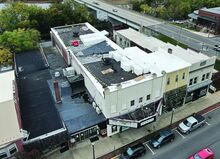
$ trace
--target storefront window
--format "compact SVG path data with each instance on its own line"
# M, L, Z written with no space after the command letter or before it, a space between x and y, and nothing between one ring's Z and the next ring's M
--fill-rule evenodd
M0 153L0 159L3 159L8 157L6 153L4 152L2 153Z

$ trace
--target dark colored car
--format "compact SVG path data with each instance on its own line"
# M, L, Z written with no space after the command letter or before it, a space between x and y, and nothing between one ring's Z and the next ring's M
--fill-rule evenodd
M220 45L214 45L214 46L213 50L218 51L220 51Z
M130 147L124 152L122 153L121 158L122 159L135 159L145 154L146 152L146 147L141 143L139 143L135 145Z
M154 148L158 148L165 144L165 143L172 142L174 140L175 136L174 132L168 129L169 130L165 130L161 132L153 138L150 142L150 143Z

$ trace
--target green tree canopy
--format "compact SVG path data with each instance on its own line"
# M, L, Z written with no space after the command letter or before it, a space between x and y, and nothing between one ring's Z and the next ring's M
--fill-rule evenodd
M34 5L27 5L21 2L12 3L7 5L6 8L2 9L0 12L0 25L4 32L5 31L12 31L15 29L21 28L28 29L36 29L41 32L39 33L45 34L49 34L50 28L52 27L64 25L84 22L88 22L93 23L94 21L94 17L87 9L84 5L81 5L72 0L70 0L60 4L55 3L51 5L48 9L43 9Z
M165 19L171 19L169 18L176 19L183 19L187 18L188 14L194 11L203 7L211 8L212 7L218 7L220 3L220 0L133 0L132 2L134 11L135 10L138 11L151 15L159 17ZM151 12L150 10L151 7Z
M40 35L38 31L34 29L26 29L28 30L22 29L19 29L11 31L6 31L1 35L0 36L0 44L4 46L6 48L10 49L10 51L15 52L21 52L36 48L38 46L39 38L40 40Z
M0 66L7 66L12 64L12 53L9 53L11 52L7 49L2 47L0 47Z
M21 2L16 2L18 3L12 3L7 5L6 8L2 9L0 12L0 26L1 26L3 30L11 31L15 29L22 28L32 28L36 26L37 25L37 21L33 19L29 19L32 14L35 14L43 10L35 5L31 5L29 6Z

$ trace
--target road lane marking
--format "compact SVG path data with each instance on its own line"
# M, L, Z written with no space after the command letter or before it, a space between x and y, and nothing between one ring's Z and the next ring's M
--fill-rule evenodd
M208 125L212 125L210 124L206 121L204 122Z
M175 130L183 139L186 138L185 136L181 134L178 130Z
M146 142L145 144L150 151L151 151L152 155L156 154L150 147Z

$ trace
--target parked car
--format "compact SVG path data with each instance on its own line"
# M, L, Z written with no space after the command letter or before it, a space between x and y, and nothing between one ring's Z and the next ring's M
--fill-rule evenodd
M96 5L99 5L99 3L95 1L91 2Z
M121 158L122 159L135 159L145 154L146 152L146 147L141 143L139 143L130 147L124 152L122 153Z
M214 45L214 46L213 50L218 51L220 51L220 45Z
M205 148L201 150L188 158L189 159L214 159L214 152L209 148Z
M174 140L175 136L174 132L172 130L168 129L169 130L165 130L161 132L153 138L150 142L150 143L154 148L158 148L165 144L165 143L172 142Z
M178 129L181 132L185 134L187 134L192 131L204 125L206 118L201 115L197 114L193 114L193 115L187 118L182 122L179 124Z
M116 9L111 10L114 12L118 12L118 10Z

